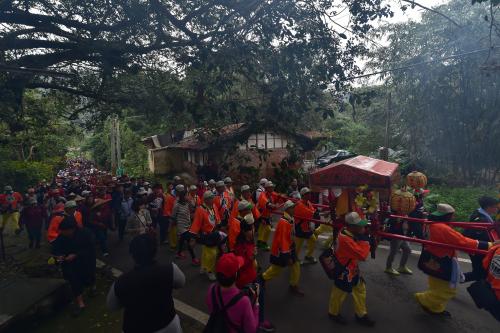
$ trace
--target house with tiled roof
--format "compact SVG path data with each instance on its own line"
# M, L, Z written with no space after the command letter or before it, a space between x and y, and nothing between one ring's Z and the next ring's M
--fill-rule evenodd
M272 177L275 168L284 163L290 168L301 168L303 160L307 158L316 147L323 137L320 132L310 131L304 132L290 131L277 126L253 126L243 123L237 123L224 126L220 128L200 128L164 135L158 135L145 138L141 141L148 147L150 171L157 175L169 175L184 172L204 179L217 178L224 176L230 176L237 180L243 181L247 178L252 178L265 176Z

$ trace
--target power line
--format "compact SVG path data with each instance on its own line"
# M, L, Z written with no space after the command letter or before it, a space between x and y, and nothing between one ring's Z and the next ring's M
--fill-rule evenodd
M498 49L499 47L492 46L487 48L476 50L471 51L463 53L452 55L438 59L425 61L405 66L374 72L357 76L348 77L343 81L351 81L353 80L371 76L378 75L391 72L404 70L418 66L427 64L432 63L439 62L455 58L484 52L488 52L495 49Z

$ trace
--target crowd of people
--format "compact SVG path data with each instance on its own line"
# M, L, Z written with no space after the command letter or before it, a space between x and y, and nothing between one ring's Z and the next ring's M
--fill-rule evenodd
M188 184L177 175L165 186L158 183L152 184L141 178L115 177L98 170L89 160L75 159L50 182L42 181L22 195L7 185L0 197L1 213L1 232L10 231L20 235L26 229L29 248L40 248L44 228L54 256L53 261L61 265L64 277L71 285L75 298L75 314L79 314L85 307L83 292L85 288L95 291L96 244L103 258L109 255L108 232L117 231L119 241L130 240L129 249L137 267L119 278L110 289L107 302L111 309L124 308L123 332L181 332L180 320L175 311L172 298L172 288L180 288L186 283L184 275L175 263L160 264L155 259L159 246L168 246L175 254L175 260L185 260L188 252L192 266L200 266L200 272L213 282L207 293L206 301L211 313L206 332L272 332L276 328L265 316L265 292L267 283L289 269L289 292L298 297L305 296L300 284L301 265L318 263L318 259L314 256L318 235L333 229L317 222L331 220L330 211L312 203L313 194L308 187L299 187L297 180L292 181L286 194L277 193L272 181L261 179L255 191L248 184L235 189L231 179L201 181L196 184ZM427 218L435 222L417 232L419 237L463 248L489 250L488 255L471 255L473 271L461 275L455 250L434 246L424 246L418 267L429 276L429 289L414 296L424 310L434 315L449 316L445 305L456 293L457 283L484 281L496 299L484 307L500 321L500 246L492 243L484 232L468 228L463 235L443 222L453 220L454 208L442 203ZM333 281L328 310L330 318L338 324L346 324L347 320L339 312L347 295L351 294L354 300L355 320L363 326L373 326L375 322L368 314L366 306L366 286L357 263L368 259L372 246L366 228L369 222L357 212L337 210L336 214L345 222L345 226L331 242L322 256L330 261L328 275ZM406 241L391 240L386 272L392 275L413 274L407 263L411 248ZM480 207L471 215L471 221L493 223L498 210L498 202L495 198L484 197L479 200ZM402 221L393 219L385 222L392 233L406 235L416 231ZM270 266L257 262L257 251L269 252ZM410 216L427 216L423 209L423 194L416 209ZM398 269L391 268L394 258L401 248L403 255ZM196 246L201 246L201 257L197 257ZM272 239L272 224L275 228Z

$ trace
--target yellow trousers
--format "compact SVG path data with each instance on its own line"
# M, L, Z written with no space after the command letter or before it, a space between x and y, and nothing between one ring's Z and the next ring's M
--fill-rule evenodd
M215 273L215 268L217 256L217 247L209 247L204 245L202 246L201 261L201 268L207 272L210 272Z
M327 248L330 247L333 241L333 229L332 227L327 225L322 224L314 231L314 235L318 238L320 234L327 233L329 234L329 238L323 243L323 247Z
M17 212L6 213L0 214L0 228L2 228L7 232L19 230L19 226L20 212L15 211Z
M297 256L299 256L303 246L304 242L307 242L306 254L304 255L307 257L312 257L314 254L315 246L317 238L314 234L308 239L297 237L295 238L296 250Z
M261 223L259 226L258 231L258 241L260 241L266 243L268 242L271 232L271 226L268 224Z
M367 314L366 301L366 286L364 282L360 281L357 285L353 287L352 292L355 313L359 318ZM329 305L329 313L336 316L340 313L341 307L348 293L340 289L335 286L333 286L331 291Z
M175 249L177 248L178 237L177 233L177 229L176 225L171 225L168 236L169 238L169 242L170 248Z
M289 266L290 268L290 275L289 282L290 286L298 286L300 278L300 264L297 260L293 265ZM270 280L280 275L284 267L279 266L277 265L271 264L271 265L263 274L263 279L266 281Z
M424 307L430 311L436 313L440 313L445 311L447 303L455 296L457 292L456 288L451 288L449 285L449 281L439 279L429 276L428 281L429 288L425 291L420 293L416 293L415 296L416 300Z

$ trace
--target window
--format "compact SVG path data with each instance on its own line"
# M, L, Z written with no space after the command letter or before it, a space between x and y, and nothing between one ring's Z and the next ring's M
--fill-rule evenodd
M265 133L260 133L258 134L257 135L257 148L262 149L266 149L266 137Z
M256 134L252 134L248 139L248 140L247 144L248 148L257 148L257 136Z
M286 148L288 143L286 138L272 132L265 132L263 133L253 134L249 136L246 144L241 144L237 147L241 150L252 149L258 148L259 149L265 149L269 150L274 149L281 149Z
M273 133L266 133L266 148L269 149L274 149L275 147L275 134ZM280 148L278 147L276 146L276 148Z

